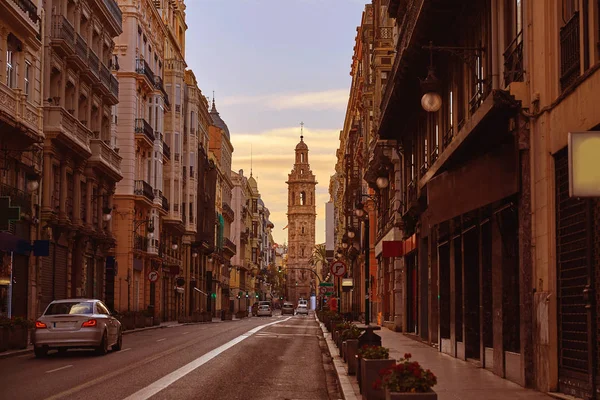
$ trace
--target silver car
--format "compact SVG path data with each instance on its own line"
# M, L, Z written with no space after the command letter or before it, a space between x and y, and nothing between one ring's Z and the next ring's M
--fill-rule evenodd
M122 349L122 332L121 323L111 315L107 308L100 300L88 299L66 299L64 300L57 300L50 303L43 314L36 322L32 337L35 356L39 358L46 356L50 349L56 349L60 352L64 352L70 348L94 348L99 355L105 355L111 347L115 352Z
M257 316L267 316L272 317L272 310L270 306L268 305L259 305L257 313Z
M309 313L307 305L303 304L300 304L296 309L296 313L297 315L301 314L308 315Z

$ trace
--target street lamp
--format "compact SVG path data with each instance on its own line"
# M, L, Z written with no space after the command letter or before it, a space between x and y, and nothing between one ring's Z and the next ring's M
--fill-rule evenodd
M171 248L173 249L171 250L176 250L178 249L178 245L176 241L173 241L172 244Z
M28 176L27 179L27 184L26 184L28 192L33 192L37 190L39 187L39 178L38 178L34 176Z
M195 250L192 251L192 256L193 258L197 258L198 256L198 252Z
M348 238L353 239L355 237L355 233L354 230L350 229L347 232Z
M365 287L365 325L370 325L370 307L369 296L370 274L370 257L369 253L370 249L370 223L368 214L364 212L364 203L360 202L356 204L355 215L360 218L364 217L363 221L364 223L364 241L363 245L365 262L364 261ZM377 204L375 200L372 196L365 194L361 194L361 197L365 197L373 201Z
M384 189L388 187L389 185L389 180L387 176L381 176L376 179L376 184L379 189Z

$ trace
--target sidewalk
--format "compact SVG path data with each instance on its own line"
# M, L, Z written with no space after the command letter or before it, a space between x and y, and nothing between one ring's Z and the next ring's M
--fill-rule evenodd
M487 370L478 367L468 362L457 359L442 353L434 348L383 327L379 331L375 331L382 339L382 346L389 348L390 352L390 358L398 359L406 353L411 353L413 361L418 361L424 368L432 370L437 377L438 382L434 389L438 395L438 400L507 400L548 400L553 398L540 392L524 388L508 380L499 377ZM327 332L322 322L321 325L337 372L345 399L361 399L356 378L347 374L347 366L339 356L339 351L331 339L331 334Z

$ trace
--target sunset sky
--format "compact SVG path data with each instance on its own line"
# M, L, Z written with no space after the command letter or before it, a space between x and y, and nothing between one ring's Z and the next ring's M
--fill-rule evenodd
M186 2L188 23L186 55L189 67L194 71L204 95L211 97L214 89L217 108L230 129L233 148L233 170L243 169L247 176L250 171L250 150L252 146L252 168L263 200L271 212L271 219L275 226L273 232L276 243L284 243L287 239L287 231L282 229L287 225L287 186L285 182L294 162L294 149L300 137L300 122L304 122L305 141L309 147L309 161L319 183L317 187L317 243L324 242L325 232L325 204L329 199L328 191L329 179L334 172L336 150L339 144L339 132L343 124L351 80L349 74L356 32L365 2L353 0L195 0Z

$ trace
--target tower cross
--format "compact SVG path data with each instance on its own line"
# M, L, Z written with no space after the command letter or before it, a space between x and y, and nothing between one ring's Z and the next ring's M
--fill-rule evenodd
M300 137L302 142L303 138L303 129L304 123L302 122L300 122L301 130L301 135Z

